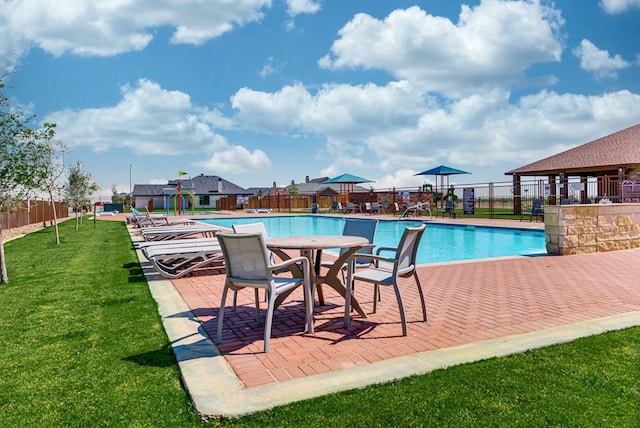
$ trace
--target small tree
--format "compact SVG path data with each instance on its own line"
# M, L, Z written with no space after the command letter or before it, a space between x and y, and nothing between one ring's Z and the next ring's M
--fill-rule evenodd
M112 191L111 202L114 204L121 202L121 197L117 189L117 186L114 184L112 184L111 191Z
M50 204L53 211L53 222L55 233L55 237L56 245L60 243L59 231L55 201L55 197L62 189L59 179L62 175L64 171L64 167L63 154L68 150L60 141L54 141L56 124L50 123L44 123L43 129L33 135L35 143L42 155L38 157L39 162L36 166L36 172L38 188L48 194Z
M262 208L262 199L264 192L262 189L258 189L256 192L257 196L258 196L259 204L259 208Z
M21 204L27 197L30 191L38 187L38 166L43 164L46 155L38 143L43 135L42 130L34 131L26 125L34 116L27 116L21 108L11 106L8 99L3 92L5 75L0 76L0 212L9 212ZM2 226L0 223L0 281L8 284L8 278L4 248L4 242L2 234Z
M92 179L91 175L83 170L81 162L77 162L75 165L69 168L69 172L67 184L64 187L65 199L69 205L74 209L75 215L75 229L78 230L79 226L79 213L85 205L89 204L92 196L98 189L99 187Z
M296 186L292 186L289 190L290 200L290 202L292 197L294 201L294 203L296 203L298 194L299 192L297 187ZM291 201L289 204L289 212L291 212Z

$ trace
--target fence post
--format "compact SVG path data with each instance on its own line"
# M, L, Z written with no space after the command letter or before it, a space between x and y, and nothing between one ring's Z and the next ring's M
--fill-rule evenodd
M489 183L489 218L492 219L494 218L494 185L493 183Z

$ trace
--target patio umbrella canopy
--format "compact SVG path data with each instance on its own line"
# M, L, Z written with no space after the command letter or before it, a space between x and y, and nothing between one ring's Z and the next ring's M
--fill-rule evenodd
M444 194L445 193L444 182L444 177L447 176L447 184L446 188L449 188L449 175L466 174L471 174L468 172L447 166L442 165L423 171L414 175L434 175L436 178L435 182L436 186L436 193L438 190L437 186L438 182L438 177L440 177L441 184L440 187L440 192Z
M374 182L374 180L372 180L354 175L345 173L336 177L323 181L322 184L340 183L340 193L341 195L352 193L354 190L355 184L359 184L363 183Z

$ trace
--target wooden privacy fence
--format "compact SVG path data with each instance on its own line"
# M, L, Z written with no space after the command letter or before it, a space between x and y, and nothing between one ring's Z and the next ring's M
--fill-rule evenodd
M0 213L0 227L3 229L9 229L19 227L27 226L32 224L49 222L53 220L53 205L47 200L36 200L32 199L24 202L20 206L9 213ZM58 219L68 217L69 213L68 204L61 202L54 202Z

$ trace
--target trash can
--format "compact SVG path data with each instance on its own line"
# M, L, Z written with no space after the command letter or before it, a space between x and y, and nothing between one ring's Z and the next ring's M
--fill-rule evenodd
M315 204L312 204L312 206L311 210L312 214L317 214L318 212L319 205L317 203L313 203Z

